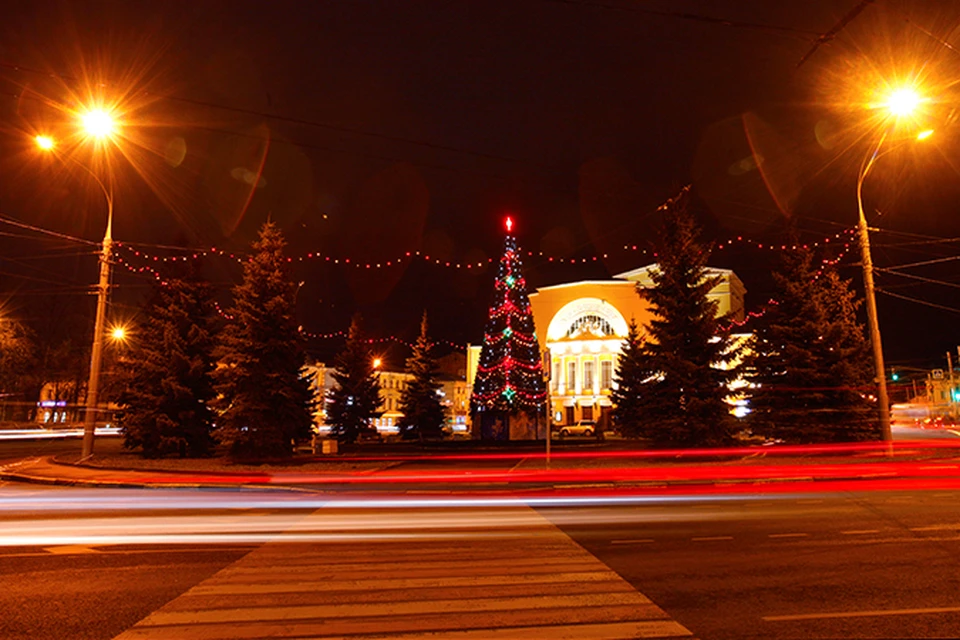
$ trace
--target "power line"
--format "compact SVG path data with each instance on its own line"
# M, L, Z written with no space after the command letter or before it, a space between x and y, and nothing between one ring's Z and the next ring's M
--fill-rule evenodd
M883 293L886 295L923 305L931 307L956 313L960 313L960 309L937 304L891 292L887 290L876 287L876 291Z
M956 288L960 288L960 284L951 282L933 279L906 273L902 273L888 269L875 267L874 270L882 273L887 273L901 277L907 278L929 283Z
M779 34L790 34L796 36L803 36L803 40L809 40L813 37L822 37L819 32L792 27L734 20L712 16L679 11L669 11L639 7L634 4L628 5L615 5L589 0L542 0L540 1L567 5L591 7L624 12L665 17L738 29L758 30L775 32Z
M95 246L99 246L100 243L91 241L81 238L60 233L25 223L10 217L0 214L0 223L4 223L13 226L26 229L61 239Z
M887 267L888 270L892 270L910 268L914 267L940 263L957 260L960 260L960 256L951 256L947 257L912 263Z

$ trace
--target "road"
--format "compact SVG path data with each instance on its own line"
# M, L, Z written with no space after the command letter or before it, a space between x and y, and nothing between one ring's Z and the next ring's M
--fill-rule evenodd
M624 637L649 632L675 638L687 629L699 638L952 637L960 624L960 493L941 491L883 492L866 489L855 493L648 497L625 506L535 506L452 502L450 496L379 496L365 500L353 493L345 500L301 492L87 490L7 484L0 487L0 611L17 613L0 617L0 638L195 638L278 637L386 631L413 638L426 629L473 628L475 638L517 637L524 628L534 637Z

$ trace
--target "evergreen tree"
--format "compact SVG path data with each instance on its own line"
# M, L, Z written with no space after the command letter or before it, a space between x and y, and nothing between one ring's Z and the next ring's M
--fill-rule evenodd
M231 311L232 319L225 325L217 351L220 361L215 373L217 390L220 395L218 423L218 435L233 457L239 458L291 456L295 440L310 438L314 403L309 376L304 373L305 355L303 341L295 317L295 298L297 285L292 281L284 252L285 242L279 229L270 221L261 228L257 241L252 244L253 254L245 265L243 281L233 289L234 305Z
M351 323L345 348L336 358L333 377L337 385L330 391L326 401L327 420L331 427L331 433L342 443L354 443L360 434L371 429L370 422L382 415L379 379L373 363L373 355L362 331L360 318L357 314Z
M771 307L757 331L753 380L756 384L751 403L750 423L755 433L794 443L879 439L881 435L875 409L865 397L871 388L872 372L868 344L856 317L857 303L848 282L840 278L833 264L826 262L816 271L810 250L798 248L785 253L782 270L774 275L777 304Z
M667 203L658 249L658 266L649 273L654 286L647 288L638 287L638 293L652 304L656 316L645 328L648 336L639 349L638 369L651 372L637 392L635 408L637 423L635 435L648 438L658 445L689 446L708 446L726 444L731 440L733 420L725 399L729 395L728 384L737 378L741 369L733 364L740 352L731 338L729 328L724 328L717 316L717 302L709 300L708 292L719 283L719 278L709 276L706 266L710 251L699 241L699 230L687 206L689 193L686 188L679 196Z
M33 333L24 325L12 317L4 317L0 323L0 393L5 399L17 398L22 407L28 406L36 398L28 396L32 376L38 364L38 349ZM1 414L4 419L22 420L27 417L19 411L13 411L9 416L5 405Z
M610 395L614 406L612 413L612 420L621 435L634 437L638 435L642 418L640 398L646 380L650 377L651 373L644 368L645 363L641 356L643 343L636 320L631 318L628 327L628 333L617 362L616 375L617 385Z
M214 445L212 434L213 418L210 404L214 397L212 373L213 367L214 329L211 286L199 279L195 268L184 277L157 284L152 295L143 308L145 322L139 331L130 356L121 370L122 388L118 401L122 409L119 421L126 449L140 448L145 457L159 457L171 454L182 456L206 456L212 453Z
M428 324L425 311L421 323L421 332L413 348L412 356L407 360L406 371L414 377L403 389L400 401L400 410L404 416L397 422L402 439L415 439L440 438L446 418L444 408L438 395L441 385L436 381L437 363L431 352L433 346L427 335Z
M535 422L543 413L547 397L538 343L519 251L515 238L511 235L512 221L507 218L507 234L495 284L494 299L490 309L471 399L471 411L484 425L485 415L497 419L523 413ZM490 437L503 438L503 434L490 432Z

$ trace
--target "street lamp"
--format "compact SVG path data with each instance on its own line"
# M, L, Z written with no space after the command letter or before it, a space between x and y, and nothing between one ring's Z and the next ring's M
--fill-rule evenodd
M102 191L107 203L107 222L99 259L99 278L97 288L97 304L85 409L84 414L84 431L82 445L82 459L92 457L98 408L98 397L105 330L105 320L111 274L113 198L112 184L110 188L88 167L66 156L93 178ZM88 138L100 143L110 140L116 131L117 125L110 112L102 109L92 109L78 114L79 123L83 134ZM52 152L56 147L54 139L45 135L37 135L34 141L41 150Z
M864 212L862 193L863 183L878 159L894 149L880 152L889 135L901 119L913 117L918 108L926 101L913 87L904 87L893 90L887 95L885 100L874 106L885 110L887 115L884 119L887 123L875 147L865 156L860 168L857 182L858 226L868 322L878 390L877 399L879 406L882 437L885 442L892 442L890 411L882 344L877 312L873 274L873 268L869 240L869 229ZM914 138L919 141L925 140L933 134L933 130L923 130Z

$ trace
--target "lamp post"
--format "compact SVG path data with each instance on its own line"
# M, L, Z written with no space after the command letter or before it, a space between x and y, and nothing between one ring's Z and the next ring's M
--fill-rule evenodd
M915 90L908 88L901 88L890 93L885 101L878 106L885 108L888 114L887 118L892 120L891 124L885 128L876 145L864 158L859 171L857 183L858 223L859 240L869 329L874 363L882 440L888 443L892 442L890 410L882 345L876 303L871 252L869 241L869 229L864 212L862 192L863 183L878 159L893 149L880 153L890 132L900 118L911 116L924 100ZM925 130L916 135L916 140L925 140L933 134L933 130Z
M82 459L88 459L93 453L96 423L98 412L98 397L105 331L106 313L112 267L111 261L112 251L112 223L114 199L112 188L108 188L95 172L86 166L66 156L93 178L102 191L107 203L107 223L99 257L99 277L97 287L97 303L84 417L84 428L82 444ZM79 115L81 129L85 135L99 143L113 136L116 126L110 113L101 109L93 109ZM35 137L35 142L42 151L54 152L56 145L54 139L48 136L41 135Z

